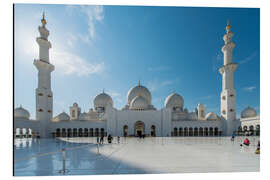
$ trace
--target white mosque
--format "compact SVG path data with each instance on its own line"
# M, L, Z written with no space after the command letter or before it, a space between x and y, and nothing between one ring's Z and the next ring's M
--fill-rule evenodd
M234 132L253 131L258 134L260 126L260 118L254 109L249 107L242 111L240 120L236 118L236 92L234 88L234 72L238 65L232 61L232 55L235 45L232 41L233 33L230 29L231 27L229 22L226 27L226 33L223 38L225 43L222 49L224 56L224 64L219 70L222 76L222 90L220 98L220 115L207 111L203 104L198 104L194 112L189 112L184 106L184 100L182 96L174 92L167 97L164 103L164 107L158 111L152 104L152 99L151 92L144 86L139 83L128 91L127 96L127 103L121 110L114 107L113 99L103 91L94 98L94 107L87 112L82 112L79 106L76 102L71 106L69 114L63 112L53 118L53 94L51 88L51 72L54 71L54 67L49 60L49 50L52 44L48 40L49 32L46 28L46 21L43 14L42 25L38 27L41 36L36 39L39 46L39 59L34 60L34 64L38 71L38 86L36 90L36 119L29 119L30 115L28 111L22 107L19 107L14 110L14 131L15 137L30 136L37 136L42 138L61 137L82 137L105 136L110 134L113 136L138 136L142 135L151 136L225 136L230 135Z

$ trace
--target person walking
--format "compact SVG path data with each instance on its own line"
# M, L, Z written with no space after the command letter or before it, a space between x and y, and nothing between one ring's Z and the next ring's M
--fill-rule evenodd
M117 137L118 143L119 145L120 142L120 136Z
M236 134L232 133L231 141L234 141L235 135Z
M103 144L104 140L104 136L101 136L100 141L101 144Z
M255 154L260 154L260 141L258 141L257 148L255 152Z
M109 144L111 144L113 139L110 133L107 139Z
M99 136L97 136L97 144L99 144Z

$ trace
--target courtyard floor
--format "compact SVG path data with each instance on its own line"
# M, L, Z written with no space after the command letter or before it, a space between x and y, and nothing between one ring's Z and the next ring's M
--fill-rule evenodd
M79 175L102 174L142 174L165 173L195 173L218 172L255 172L260 170L260 155L254 154L259 137L248 137L252 144L248 147L244 146L240 147L244 137L237 137L234 142L230 142L230 137L162 137L140 139L136 138L121 138L119 145L114 137L113 144L107 144L107 140L97 149L96 138L84 138L36 139L15 139L14 144L14 176L33 176L62 175L59 171L63 169L62 153L60 149L65 148L65 154L66 158L65 165L67 171L64 175Z

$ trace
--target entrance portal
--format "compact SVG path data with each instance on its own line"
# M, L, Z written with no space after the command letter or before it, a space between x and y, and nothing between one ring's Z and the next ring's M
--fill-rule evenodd
M134 132L135 130L134 134L135 136L139 136L140 137L145 134L145 124L141 121L137 121L134 126Z

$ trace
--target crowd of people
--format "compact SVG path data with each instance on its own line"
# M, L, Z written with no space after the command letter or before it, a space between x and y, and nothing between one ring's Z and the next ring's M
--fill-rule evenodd
M103 144L104 142L104 136L99 137L98 135L97 138L97 144ZM109 144L111 144L113 140L113 138L111 134L109 134L107 138L108 145ZM120 141L120 136L117 136L117 142L119 145Z
M103 144L104 142L104 138L106 137L103 136L99 137L98 135L97 138L97 144ZM113 140L113 138L111 134L109 134L107 138L108 145L109 144L111 144ZM144 134L141 134L137 136L141 139L142 137L144 140L145 136ZM120 141L120 136L117 136L117 142L119 145ZM126 139L126 136L125 137Z
M249 146L251 142L250 141L247 137L242 141L244 142L240 144L241 148L244 144L244 146ZM103 144L104 142L104 136L99 137L98 135L97 140L97 144ZM113 140L113 138L111 134L109 134L107 138L108 145L109 144L111 144ZM256 154L260 154L260 141L257 142L257 147L255 152ZM231 137L231 141L234 141L236 135L233 133ZM117 136L117 143L120 144L120 136ZM145 136L143 135L141 135L137 137L141 138L145 138Z

